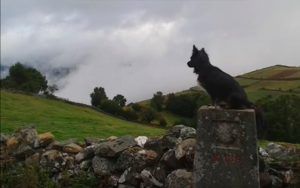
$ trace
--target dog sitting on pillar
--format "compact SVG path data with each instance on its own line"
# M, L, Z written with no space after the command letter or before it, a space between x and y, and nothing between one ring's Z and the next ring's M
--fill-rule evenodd
M256 121L257 127L258 137L262 137L263 133L266 131L264 118L262 110L261 110L248 100L247 95L243 88L240 85L233 77L216 67L211 64L207 53L203 47L200 51L194 44L192 55L189 62L187 64L189 67L194 68L194 73L198 74L198 81L201 86L205 89L211 98L213 105L231 109L241 109L250 108L255 110L256 116Z

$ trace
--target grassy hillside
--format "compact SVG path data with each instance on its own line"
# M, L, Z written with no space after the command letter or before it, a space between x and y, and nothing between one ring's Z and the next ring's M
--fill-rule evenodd
M98 137L96 138L108 137L112 135L118 136L123 135L140 135L155 136L162 135L166 130L141 124L125 121L96 111L92 109L68 104L60 101L52 100L4 91L1 91L1 114L0 118L1 122L1 132L10 133L22 126L31 124L36 126L37 130L41 132L51 131L55 135L57 139L62 140L73 138Z
M251 101L255 101L260 98L268 95L277 96L285 94L293 94L300 95L300 67L292 67L280 65L273 66L257 70L241 75L237 76L236 79L240 84L246 91ZM188 90L179 93L187 92L191 92L195 91L200 90L199 85Z
M240 84L246 91L250 100L254 102L262 97L271 96L275 97L286 94L291 94L300 95L300 67L291 67L280 65L273 66L257 70L241 75L237 76L236 79ZM170 125L179 120L184 118L183 117L173 114L170 112L163 111L162 115L164 116L168 123ZM203 90L200 86L194 86L187 90L181 91L176 93L176 95L186 94L190 94L194 92L199 92ZM139 104L150 107L150 100L146 100L141 102Z

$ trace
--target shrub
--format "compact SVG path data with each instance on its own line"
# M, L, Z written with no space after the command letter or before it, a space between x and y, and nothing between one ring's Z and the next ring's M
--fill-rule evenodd
M159 120L159 125L162 127L166 127L167 125L167 120L166 122L165 118L161 117Z
M122 108L114 101L110 100L106 100L102 102L100 106L101 109L106 112L114 115L121 115L122 113Z

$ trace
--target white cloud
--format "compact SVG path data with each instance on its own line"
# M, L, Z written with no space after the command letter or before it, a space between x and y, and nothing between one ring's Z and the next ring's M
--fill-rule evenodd
M298 20L300 14L297 8L300 4L296 1L283 2L279 1L266 2L254 1L198 2L194 1L182 2L149 2L129 1L121 2L71 1L67 0L58 2L48 1L25 1L3 0L1 8L1 64L11 64L17 61L27 62L40 67L77 67L68 77L60 80L60 84L65 86L56 94L72 100L89 103L89 93L97 86L103 86L110 97L119 94L124 94L131 102L151 97L155 91L171 92L186 89L196 84L196 76L185 64L191 54L192 43L206 48L213 64L234 75L275 64L300 65L300 58L297 53L300 46L300 24Z

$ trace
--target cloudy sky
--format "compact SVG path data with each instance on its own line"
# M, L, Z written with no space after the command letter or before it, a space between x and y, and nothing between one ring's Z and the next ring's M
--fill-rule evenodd
M50 80L61 87L57 95L75 101L89 103L89 95L96 86L104 87L109 97L122 93L130 101L137 101L149 98L157 91L161 91L165 93L179 91L196 85L196 76L186 65L191 53L193 43L200 48L204 47L208 53L213 64L233 75L241 74L256 69L277 64L300 66L300 10L300 1L296 0L284 1L249 1L240 0L230 1L176 1L172 0L156 1L128 1L64 0L1 0L1 65L11 65L18 61L46 70L58 68L67 68L71 70L70 74L60 79Z

